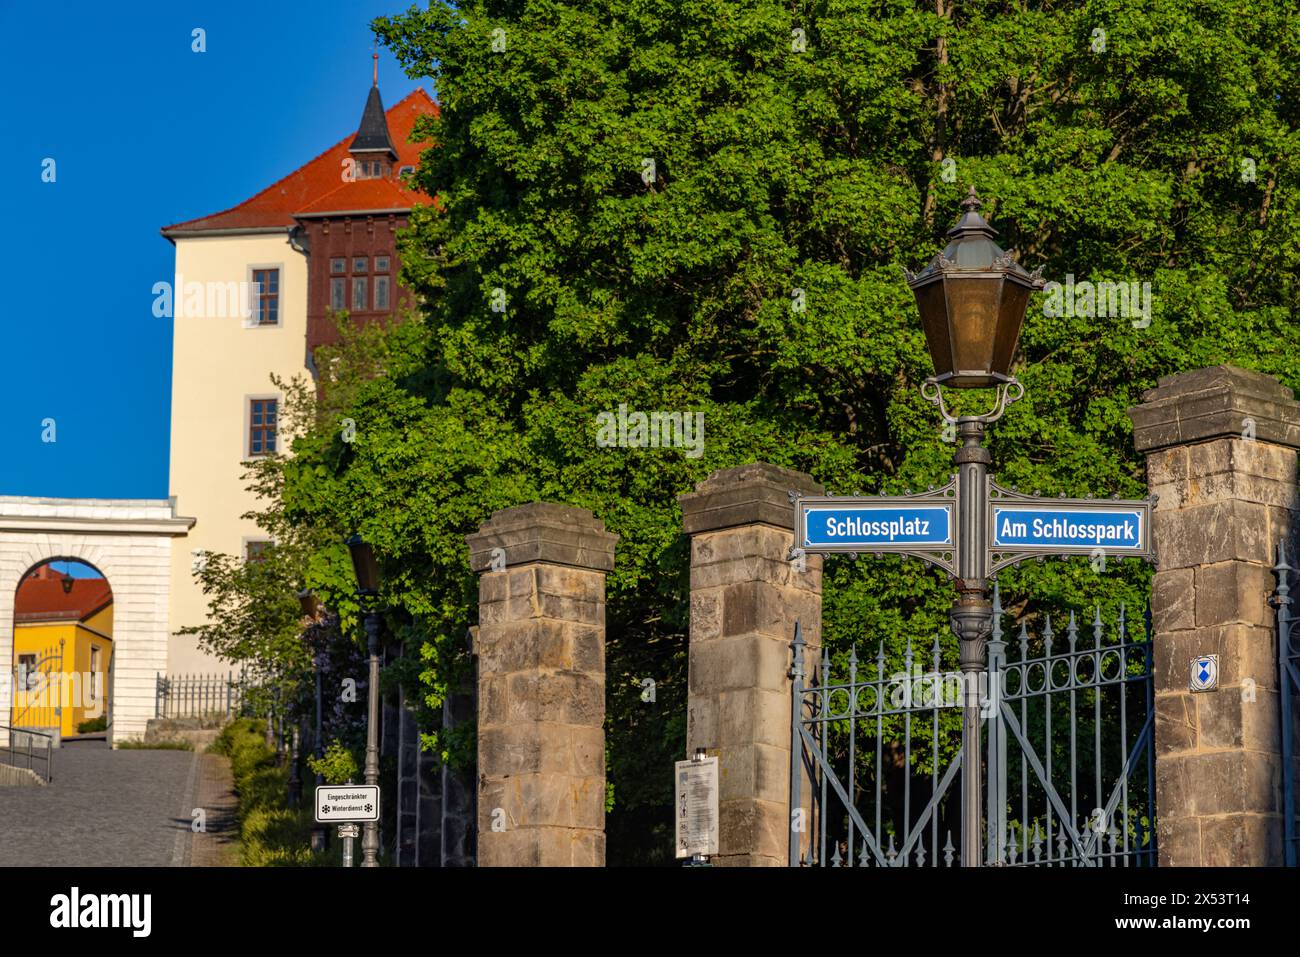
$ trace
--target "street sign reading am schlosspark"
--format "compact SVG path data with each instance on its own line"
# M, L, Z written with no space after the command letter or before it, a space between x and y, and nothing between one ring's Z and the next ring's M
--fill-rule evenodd
M1025 495L989 481L989 507L982 526L989 574L1028 558L1074 555L1151 558L1150 517L1154 500L1072 499ZM923 493L894 496L794 496L796 548L811 554L850 553L892 553L916 556L956 576L954 553L960 548L958 483L955 474L947 485Z

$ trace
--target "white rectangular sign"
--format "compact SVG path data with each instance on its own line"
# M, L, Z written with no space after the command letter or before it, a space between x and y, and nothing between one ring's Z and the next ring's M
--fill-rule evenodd
M696 854L713 855L718 854L719 828L718 802L719 798L718 757L707 757L698 761L687 760L675 762L675 837L676 859L687 858Z
M380 820L380 790L378 785L349 785L323 785L316 788L316 808L315 821L320 822L372 822Z

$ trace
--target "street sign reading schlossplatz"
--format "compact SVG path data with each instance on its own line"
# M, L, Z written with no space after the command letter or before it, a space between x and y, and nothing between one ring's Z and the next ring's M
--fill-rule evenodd
M862 549L885 547L895 544L916 544L949 548L952 544L953 505L901 505L892 500L856 500L823 505L811 504L805 509L805 547L840 547Z
M912 554L952 572L952 553L956 543L957 500L955 480L943 487L923 493L898 496L837 496L795 497L796 548L810 554L874 552Z

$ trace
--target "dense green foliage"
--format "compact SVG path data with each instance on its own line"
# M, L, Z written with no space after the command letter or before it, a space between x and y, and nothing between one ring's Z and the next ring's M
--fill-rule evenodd
M676 497L716 469L760 459L809 472L833 492L916 489L947 481L952 447L917 387L932 370L900 267L918 268L936 254L967 185L976 184L1004 248L1051 279L1151 283L1150 324L1125 316L1050 316L1035 296L1026 319L1016 371L1028 393L993 431L990 442L999 481L1048 494L1141 496L1146 488L1126 412L1161 375L1225 361L1271 373L1300 388L1295 272L1300 257L1295 80L1300 28L1294 2L1247 6L1216 0L919 4L906 0L777 3L773 0L481 0L378 19L374 29L414 76L432 80L443 112L421 128L430 141L414 180L439 203L416 213L401 246L404 280L424 296L423 314L340 365L278 488L285 525L318 535L301 565L306 579L346 621L355 609L341 536L359 529L383 557L390 624L422 652L429 704L437 705L456 676L477 593L462 540L496 509L541 498L590 508L619 537L617 568L608 581L609 862L661 861L668 850L670 762L683 755L688 552ZM853 642L883 646L895 667L908 640L925 649L946 632L949 583L913 562L866 558L827 562L825 637L838 660ZM1100 602L1107 620L1144 594L1150 570L1118 561L1097 570L1081 559L1020 567L1001 579L1008 613L1035 628L1043 613ZM704 451L598 446L596 417L624 404L631 410L703 413ZM655 679L655 700L642 700L642 679Z

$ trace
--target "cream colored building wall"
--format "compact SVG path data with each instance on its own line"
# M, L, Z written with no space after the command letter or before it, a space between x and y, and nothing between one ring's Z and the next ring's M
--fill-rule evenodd
M252 282L252 267L278 266L280 270L279 326L258 328L238 314L219 316L174 316L174 331L169 488L178 514L197 519L181 547L173 550L168 673L223 673L233 667L198 650L196 638L175 634L181 628L205 623L208 603L193 575L194 552L210 550L242 557L246 540L266 538L253 522L239 516L261 506L242 478L248 446L248 399L278 396L282 414L284 398L269 379L274 371L288 381L296 374L306 376L307 259L289 244L286 232L272 233L176 239L176 299L182 300L188 283ZM284 449L284 433L280 433L276 447Z

